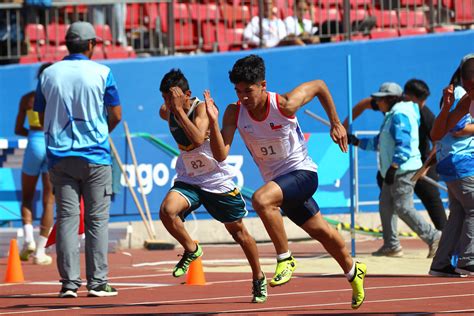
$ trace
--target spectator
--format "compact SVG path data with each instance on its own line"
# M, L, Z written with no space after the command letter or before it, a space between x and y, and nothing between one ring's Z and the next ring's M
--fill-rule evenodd
M447 224L443 231L438 250L432 262L429 274L436 276L457 277L465 275L474 276L474 143L474 123L472 115L468 113L457 123L454 129L450 130L442 139L437 142L437 170L441 177L446 183L448 188L449 204L450 213ZM459 100L470 90L474 89L474 58L469 58L464 60L459 68L462 86L454 86L455 80L451 81L450 88L446 89L443 98L442 112L449 112L452 108L457 106ZM451 258L455 253L459 253L456 270L451 264Z
M424 220L418 213L413 205L414 186L411 179L414 174L422 165L419 149L419 126L420 114L418 105L410 101L402 101L402 89L397 83L383 83L378 92L372 94L375 104L385 115L379 134L374 138L365 138L360 140L353 136L348 137L351 143L365 150L379 150L380 156L380 171L384 181L380 195L379 210L382 224L384 244L381 248L371 254L377 256L402 257L403 253L397 234L397 222L393 215L398 215L429 247L428 258L433 258L439 243L440 233Z
M126 18L126 3L116 3L118 4L106 5L94 5L90 6L89 13L89 20L95 25L104 25L106 24L110 26L113 38L114 41L122 46L127 46L127 40L125 28ZM98 33L99 37L102 35Z
M21 261L28 261L31 254L34 253L33 263L40 265L48 265L52 263L52 258L45 253L45 248L53 221L53 208L54 198L47 168L46 153L43 128L40 122L38 113L33 110L35 90L24 95L21 99L15 126L15 134L28 137L28 144L26 148L23 160L21 180L22 192L22 199L21 210L24 234L24 242L20 257ZM36 185L40 174L42 178L43 196L42 194L43 206L40 228L40 235L36 244L33 234L33 218L32 213L34 196L36 191ZM37 77L39 79L42 73L52 63L47 63L42 65L39 69ZM29 129L25 128L24 125L26 118L28 121Z
M20 19L18 19L18 15L16 14L16 10L10 9L0 11L0 65L15 63L19 63L19 58L21 54L23 37L23 31L20 24ZM0 3L11 3L11 1L0 0Z
M439 115L436 117L433 128L431 132L431 136L434 141L441 139L448 132L463 118L465 114L470 113L473 118L474 116L474 81L468 79L464 79L463 86L467 86L466 93L460 101L454 110L450 112L450 109L443 106ZM470 60L474 59L474 53L470 53L463 58L460 65L466 65L471 64ZM454 86L452 85L445 89L445 97L453 98L454 94ZM470 77L469 71L474 72L474 70L469 67L464 68L460 66L460 71L468 78ZM448 102L453 103L453 99Z
M264 0L263 7L263 12L262 27L263 29L262 46L268 48L277 46L284 37L288 36L284 22L276 16L277 9L274 5L272 0ZM260 23L259 16L254 16L244 30L244 42L253 46L258 46L261 44L260 37Z
M292 44L304 45L305 44L314 44L319 43L319 37L314 35L317 32L318 28L313 26L313 24L311 20L304 17L308 14L308 5L306 0L299 0L296 5L296 16L288 16L284 21L288 35L283 41Z
M79 249L77 243L77 232L79 227L80 209L79 202L82 195L84 202L85 244L85 256L88 296L115 296L118 292L107 283L108 265L107 257L108 245L108 228L109 210L112 192L112 180L110 146L108 140L109 133L114 129L121 119L121 108L115 80L109 67L90 61L95 48L96 36L93 25L86 22L74 22L69 28L66 35L66 45L70 54L44 71L37 88L34 110L40 113L40 120L45 129L45 136L49 169L54 190L57 208L57 266L61 277L62 287L58 297L77 297L77 290L81 286Z
M420 108L419 147L422 162L425 162L429 155L431 150L431 138L429 134L433 124L434 119L434 115L425 104L426 100L430 93L428 86L424 81L416 79L411 79L405 85L403 94L405 99L417 103ZM446 224L447 218L444 206L441 200L439 190L431 184L423 180L419 180L416 184L414 190L417 195L421 200L427 211L436 229L441 231ZM379 111L375 98L369 97L362 100L354 106L352 115L355 120L358 117L366 110L370 109L375 111ZM437 181L438 177L434 169L428 169L427 176ZM377 183L380 189L383 184L383 180L379 170L377 174ZM347 129L347 118L343 123Z

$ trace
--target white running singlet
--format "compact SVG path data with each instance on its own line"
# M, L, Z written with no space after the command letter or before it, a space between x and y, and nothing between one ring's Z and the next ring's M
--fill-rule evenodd
M289 117L284 115L281 111L278 104L278 94L272 92L268 92L266 117L261 121L254 120L245 107L238 102L239 111L237 121L237 127L246 145L253 157L265 182L270 181L281 175L297 170L317 171L317 166L308 155L305 139L297 120L296 116Z

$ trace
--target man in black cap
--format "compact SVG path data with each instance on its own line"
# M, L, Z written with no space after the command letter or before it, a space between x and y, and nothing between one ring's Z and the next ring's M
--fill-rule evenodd
M96 34L93 26L86 22L75 22L69 28L66 35L66 45L70 53L61 61L46 69L38 83L35 100L34 110L40 113L40 120L45 131L48 165L55 194L57 209L57 266L61 277L62 287L58 297L77 297L77 290L81 286L80 271L80 260L77 235L80 217L80 195L84 201L84 216L86 240L85 249L88 296L115 296L118 292L107 283L108 265L107 259L108 243L108 223L112 189L111 158L108 138L109 134L121 120L121 108L116 83L111 71L107 66L99 64L90 60L96 43Z

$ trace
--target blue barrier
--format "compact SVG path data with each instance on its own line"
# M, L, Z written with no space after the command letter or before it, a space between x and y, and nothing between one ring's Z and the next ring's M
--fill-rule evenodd
M222 115L227 104L236 100L234 89L228 79L228 72L236 60L251 53L257 53L265 59L267 70L267 84L270 91L287 92L302 82L317 79L323 79L331 91L342 120L347 114L348 103L346 58L350 53L352 62L352 98L355 102L375 91L383 81L394 81L401 84L414 77L425 80L431 88L432 94L428 100L428 106L437 114L440 94L463 55L474 51L474 30L448 34L438 34L385 40L299 47L285 47L272 49L230 53L166 57L104 62L112 68L118 84L123 107L123 117L128 123L131 131L149 133L169 144L175 145L168 133L167 124L159 118L158 109L163 102L159 90L161 77L172 68L181 68L187 77L194 95L201 97L204 89L210 89ZM323 208L346 211L348 204L348 158L335 158L337 148L330 146L330 139L326 134L322 136L316 133L327 133L326 127L301 113L298 117L303 130L318 140L309 144L311 154L320 165L320 188L317 198ZM0 99L2 103L0 119L0 136L14 140L14 122L20 98L25 93L36 88L35 76L38 65L13 65L0 68ZM135 147L140 165L140 171L146 181L145 190L150 190L148 195L154 218L156 218L160 202L170 185L173 174L173 158L160 152L144 139L135 138ZM257 170L241 140L237 138L231 153L235 163L242 163L240 181L254 190L261 184L260 176L255 176ZM112 215L123 218L137 214L132 201L124 189L124 194L117 195L113 203ZM365 114L353 124L354 130L378 130L381 120L380 113L371 112ZM125 163L132 165L126 153L121 126L112 135ZM316 100L306 106L316 114L326 117L322 108ZM373 180L375 172L361 175L361 182L365 178ZM373 154L367 162L375 168L375 160ZM376 185L367 193L376 196ZM20 185L15 181L16 189Z

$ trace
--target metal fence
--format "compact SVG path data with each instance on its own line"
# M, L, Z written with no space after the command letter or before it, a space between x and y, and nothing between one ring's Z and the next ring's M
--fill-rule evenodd
M95 25L97 33L103 40L97 47L94 55L96 59L187 53L235 50L241 50L263 45L263 26L265 5L272 0L218 0L182 1L168 0L158 1L136 0L119 1L105 0L85 0L81 1L55 0L49 8L28 6L15 2L8 3L0 2L0 63L22 62L27 63L59 60L67 54L64 39L68 24L78 20L89 21ZM474 25L474 0L308 0L304 18L310 20L320 43L348 40L362 40L413 35L467 29ZM298 9L298 0L273 0L274 9L273 15L280 19L295 15ZM253 45L243 38L244 29L254 16L259 16L259 44Z

